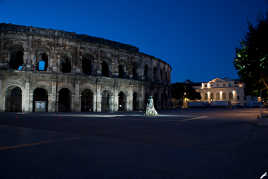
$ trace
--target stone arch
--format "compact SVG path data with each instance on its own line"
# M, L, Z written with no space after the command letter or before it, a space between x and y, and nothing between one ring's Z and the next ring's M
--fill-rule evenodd
M145 64L144 69L144 79L147 80L149 79L148 72L149 68L148 70L148 66L149 65Z
M160 79L162 82L163 78L163 71L164 70L160 69Z
M71 58L68 56L65 55L61 57L60 62L60 72L65 73L70 73L72 71L72 67Z
M33 112L48 112L48 93L46 89L42 88L36 88L33 92Z
M58 95L58 111L61 112L71 112L71 99L72 95L71 91L67 88L63 88L59 90Z
M44 52L39 55L38 54L37 65L36 69L39 71L47 71L48 67L48 57L47 53Z
M105 89L102 93L101 106L101 111L103 112L107 112L111 111L112 99L112 95L110 91L106 90Z
M158 80L157 71L157 67L154 67L153 70L153 78L155 81Z
M94 60L94 57L90 55L84 55L82 58L82 72L87 75L92 75L92 64Z
M124 78L125 76L124 66L121 64L119 64L118 67L118 77L120 78Z
M85 89L81 94L81 112L93 112L93 96L94 96L92 91L89 89Z
M11 50L10 52L9 65L10 68L15 70L19 70L19 67L23 65L24 63L24 51L22 47L16 47L16 48Z
M16 86L12 86L8 88L6 92L5 101L5 111L8 112L21 112L22 110L22 91L20 87Z
M139 93L135 92L133 94L133 101L132 99L133 105L133 111L135 111L139 110L139 103L138 98L138 94Z
M136 80L138 79L138 67L137 63L133 63L132 68L132 78Z
M108 64L106 61L102 61L101 66L101 72L102 76L110 77L108 76L110 76L110 72Z
M127 103L126 104L126 100L127 102L125 93L121 91L118 95L118 111L126 111L126 105Z

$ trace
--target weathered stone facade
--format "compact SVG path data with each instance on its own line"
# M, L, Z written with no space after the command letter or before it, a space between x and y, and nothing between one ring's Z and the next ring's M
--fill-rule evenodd
M156 109L164 109L168 107L170 96L169 89L171 68L169 64L152 56L141 53L138 48L128 45L104 39L69 32L8 24L0 24L0 111L21 111L28 112L37 111L60 112L65 112L69 111L78 112L95 111L93 112L110 111L123 111L144 110L146 100L151 94L154 98ZM44 70L41 70L40 65L41 60L46 63Z

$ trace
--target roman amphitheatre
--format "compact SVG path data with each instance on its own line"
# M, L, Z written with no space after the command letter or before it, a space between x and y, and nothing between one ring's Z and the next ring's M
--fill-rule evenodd
M148 97L153 96L156 108L159 110L168 108L170 103L170 93L169 88L170 80L171 66L164 61L151 55L143 54L137 47L101 38L58 30L40 28L2 23L0 27L1 40L0 45L0 110L8 112L101 112L128 111L139 111L144 110Z

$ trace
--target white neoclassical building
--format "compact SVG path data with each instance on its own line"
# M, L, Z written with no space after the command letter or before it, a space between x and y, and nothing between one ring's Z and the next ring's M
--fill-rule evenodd
M224 78L225 79L218 78L216 78L206 83L201 83L201 86L195 86L196 91L200 93L201 97L201 102L207 102L212 104L214 103L216 104L218 100L219 101L225 102L231 105L239 105L243 106L245 105L244 94L244 84L241 82L237 80L232 80Z

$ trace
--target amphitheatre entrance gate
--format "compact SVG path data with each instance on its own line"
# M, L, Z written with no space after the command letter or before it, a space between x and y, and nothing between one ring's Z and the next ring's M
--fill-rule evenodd
M59 112L70 112L71 110L71 92L66 88L64 88L60 90L59 93L58 109Z
M8 90L6 96L6 111L9 112L21 112L22 110L22 91L19 87L15 87L13 88Z
M92 112L93 110L93 92L92 94L91 90L87 89L88 90L84 90L82 93L81 98L81 112Z

